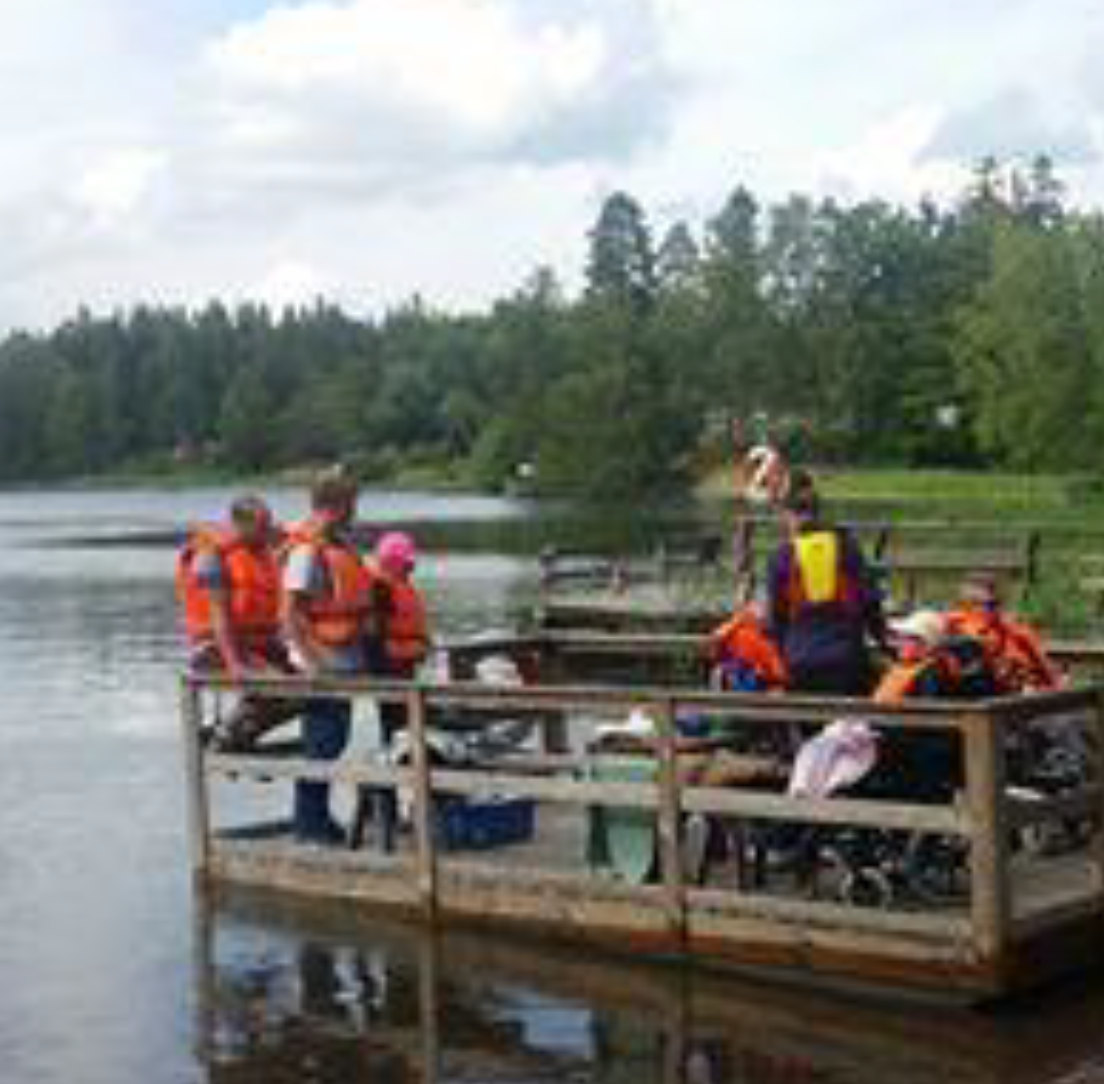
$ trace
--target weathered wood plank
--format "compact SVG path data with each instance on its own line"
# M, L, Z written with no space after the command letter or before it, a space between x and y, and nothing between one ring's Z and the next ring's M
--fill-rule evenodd
M1005 801L1005 763L1001 736L991 715L973 714L965 726L966 802L972 825L970 853L971 913L975 946L981 958L999 960L1005 951L1011 905L1008 871L1008 832Z
M659 749L657 782L658 786L658 813L657 820L660 874L664 891L664 899L671 930L681 939L684 935L684 925L686 906L684 895L684 871L682 819L676 747L674 706L669 700L653 707L653 714L657 722Z
M435 918L438 904L437 893L437 858L430 762L426 736L426 704L424 692L413 690L408 695L406 708L408 729L411 737L414 799L413 818L415 841L415 854L419 899L424 916L431 921Z
M184 752L185 788L188 822L188 835L193 875L201 877L206 873L209 861L210 815L207 787L203 767L203 751L201 747L202 705L200 688L186 678L180 683L180 711L182 744Z
M414 851L384 861L365 861L365 852L351 853L257 839L210 839L210 810L193 822L207 842L210 876L309 895L354 899L436 918L455 914L472 921L500 921L664 951L689 951L742 960L762 959L843 974L951 984L980 992L999 991L1039 973L1031 953L1044 951L1043 941L1077 922L1091 934L1100 922L1104 838L1087 866L1090 881L1042 890L1055 865L1028 872L1022 855L1013 864L1007 846L1012 826L1089 811L1104 799L1102 782L1031 806L1007 807L1002 756L1006 730L1038 718L1097 707L1102 693L1095 689L974 703L963 716L961 705L919 705L897 710L877 708L862 700L717 695L691 689L540 686L502 690L461 682L442 684L354 682L326 685L326 693L403 700L408 709L415 756L410 768L349 761L326 763L261 756L205 755L197 743L198 707L181 700L186 749L196 758L194 783L206 804L209 778L332 779L352 785L406 785L415 791ZM735 818L862 826L965 836L969 839L971 888L968 910L921 911L904 905L883 911L776 893L698 889L685 882L681 825L692 812ZM965 803L947 807L839 799L815 801L750 790L695 787L681 777L682 749L673 724L675 712L688 706L767 726L857 717L889 727L950 729L962 733L967 773ZM508 771L431 768L424 739L429 708L453 702L476 711L558 711L572 724L592 726L594 717L645 707L660 723L652 749L658 769L655 783L607 783L556 775L528 774L515 764ZM437 852L433 816L434 794L508 793L559 806L620 806L656 812L661 878L657 885L630 886L586 873L577 830L572 833L575 870L526 867L523 862L550 858L535 843L493 857ZM274 683L280 694L301 695L301 682Z

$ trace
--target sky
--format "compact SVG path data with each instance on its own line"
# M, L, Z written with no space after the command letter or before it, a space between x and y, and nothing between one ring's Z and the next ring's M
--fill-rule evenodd
M953 199L983 156L1014 162L1049 154L1078 206L1104 206L1104 10L1096 0L284 0L0 0L0 328L48 329L83 307L97 314L148 304L200 306L212 299L306 305L321 297L357 316L377 316L416 295L444 311L476 311L520 288L537 267L550 266L571 290L581 281L588 230L609 193L624 189L640 202L657 237L680 218L698 230L739 184L770 205L795 192L855 201L873 196L908 205L920 198Z

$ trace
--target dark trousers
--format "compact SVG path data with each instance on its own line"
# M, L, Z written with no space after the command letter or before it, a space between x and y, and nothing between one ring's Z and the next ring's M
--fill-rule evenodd
M799 693L847 696L867 696L872 692L874 681L874 672L868 658L861 657L841 662L824 665L795 662L790 662L790 690Z
M351 701L337 698L312 698L307 703L303 718L303 735L304 755L308 760L329 761L337 759L343 751L348 740L352 712ZM298 834L306 836L324 834L332 822L329 806L330 783L298 779L295 786L295 829Z

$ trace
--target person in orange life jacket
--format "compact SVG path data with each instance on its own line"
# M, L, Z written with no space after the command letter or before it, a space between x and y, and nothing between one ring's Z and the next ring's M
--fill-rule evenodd
M280 633L280 570L275 542L278 535L268 505L256 495L243 495L231 504L228 524L203 525L193 530L177 561L177 588L190 647L190 666L197 671L224 673L236 682L244 677L294 673L294 668ZM208 736L219 751L248 749L264 732L300 714L302 703L246 693L228 716L221 718Z
M896 659L881 678L873 695L874 702L881 704L899 704L910 697L935 697L949 695L954 681L954 674L949 658L939 650L944 635L945 617L933 610L919 610L905 618L890 622L889 626Z
M365 647L370 673L405 680L412 680L428 653L430 643L425 603L411 579L418 556L413 538L402 532L392 531L381 535L367 564L371 581L372 604L365 632ZM368 815L378 823L383 850L393 850L398 816L397 797L392 787L367 787L362 789L352 830L353 845L359 844ZM395 734L407 724L407 707L399 701L380 701L378 709L381 747L390 750Z
M374 664L372 671L406 679L414 678L418 667L426 658L430 646L426 606L411 577L416 565L416 548L413 539L404 532L386 532L377 542L369 569L372 581L372 607L369 628L370 654Z
M949 615L922 609L889 625L898 658L883 676L873 696L875 703L893 705L912 698L969 699L993 695L994 687L980 645L960 633L951 631ZM937 801L945 800L963 784L961 741L957 733L937 729L907 730L892 728L885 737L883 747L900 781L895 796Z
M1006 693L1058 689L1064 684L1063 675L1047 655L1038 633L1030 625L1011 616L1003 610L994 579L985 573L975 573L966 577L960 595L960 603L947 616L948 632L977 638L982 644L996 684L996 693Z
M414 678L419 666L427 656L430 644L425 603L411 579L416 563L416 546L410 536L401 532L386 532L377 542L369 567L372 586L372 608L367 628L366 643L370 672L406 680ZM392 701L380 705L381 737L384 744L389 745L396 731L405 724L405 706Z
M353 675L364 672L363 629L369 602L370 578L348 534L356 511L357 493L356 482L338 470L321 473L311 488L311 515L304 523L290 530L283 578L285 626L295 662L308 676ZM303 737L307 759L336 760L347 743L351 718L351 702L339 697L311 697L304 715ZM295 832L301 840L324 844L344 842L344 832L331 817L329 806L329 783L297 780L295 791Z
M713 666L713 682L721 688L733 691L775 691L784 689L788 681L786 667L777 646L768 634L765 624L766 612L765 602L754 598L740 609L730 619L711 631L705 648L707 657Z
M768 563L769 632L780 648L789 673L791 691L848 695L868 695L874 682L874 670L867 643L868 635L881 645L885 640L886 632L880 597L857 541L845 530L828 524L821 519L819 501L811 475L804 471L795 471L783 507L783 521L787 536Z

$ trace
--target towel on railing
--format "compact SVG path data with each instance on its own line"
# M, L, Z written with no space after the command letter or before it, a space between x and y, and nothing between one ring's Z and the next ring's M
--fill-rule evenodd
M878 735L864 722L841 720L831 724L799 748L790 777L787 793L794 796L822 798L859 781L873 768L878 756Z

